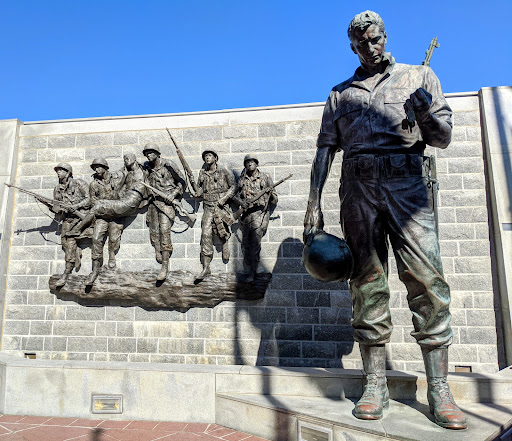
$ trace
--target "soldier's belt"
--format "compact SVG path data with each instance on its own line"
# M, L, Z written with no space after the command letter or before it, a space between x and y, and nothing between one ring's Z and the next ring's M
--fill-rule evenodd
M219 192L209 192L203 195L203 200L209 202L214 202L218 201L223 193Z
M404 154L374 155L372 154L367 154L344 160L342 166L342 180L367 179L390 178L401 178L419 176L428 177L430 170L430 158L422 155Z

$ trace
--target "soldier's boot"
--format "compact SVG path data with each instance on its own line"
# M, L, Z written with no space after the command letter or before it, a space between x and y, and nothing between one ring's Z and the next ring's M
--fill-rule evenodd
M428 384L427 396L431 413L434 417L435 423L444 428L451 429L463 429L468 428L464 414L456 404L450 390L447 382L448 366L448 347L435 348L437 349L422 348L422 353L425 365Z
M114 269L116 266L116 260L115 253L113 250L109 250L109 254L108 267L110 269Z
M166 280L169 268L169 264L170 252L168 251L163 251L161 252L162 256L162 264L161 269L158 275L157 276L157 281L162 281Z
M93 284L97 277L99 273L101 266L101 261L99 260L93 260L92 263L92 271L88 276L85 282L85 285L88 286L93 285Z
M56 288L59 288L65 285L69 276L71 273L74 267L74 263L72 262L66 262L65 269L64 273L61 276L56 282L55 284Z
M383 414L383 409L389 408L389 393L387 385L385 367L385 345L370 346L361 344L360 348L366 379L366 383L362 397L355 405L354 414L357 418L367 420L376 420L382 418Z
M212 257L210 256L201 255L201 257L203 268L202 272L196 276L195 280L200 281L204 279L207 275L211 274L210 268L210 264L212 260Z
M226 240L226 242L223 242L222 249L222 258L224 263L226 263L228 262L230 258L230 253L229 244Z

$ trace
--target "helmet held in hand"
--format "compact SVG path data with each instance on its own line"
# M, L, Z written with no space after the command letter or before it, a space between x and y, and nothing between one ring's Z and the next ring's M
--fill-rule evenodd
M353 268L353 256L345 240L320 230L311 240L307 242L303 250L302 257L303 263L308 273L316 279L324 282L345 281L350 278Z

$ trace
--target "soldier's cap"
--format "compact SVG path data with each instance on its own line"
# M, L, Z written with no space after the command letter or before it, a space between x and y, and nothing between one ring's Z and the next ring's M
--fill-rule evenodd
M202 152L202 158L204 162L205 158L205 157L207 153L210 153L214 155L217 161L218 159L218 155L215 150L209 149Z
M251 154L247 154L244 158L244 166L247 161L252 160L258 165L259 165L259 161L256 157L255 155Z
M108 163L105 158L95 158L91 164L90 166L94 171L96 166L102 166L107 169L109 169L109 167Z
M72 175L72 166L68 163L58 163L54 168L55 172L56 171L59 169L63 169L71 173Z
M147 152L153 151L161 155L161 151L159 146L155 143L149 143L147 144L146 144L143 150L143 154L146 155Z

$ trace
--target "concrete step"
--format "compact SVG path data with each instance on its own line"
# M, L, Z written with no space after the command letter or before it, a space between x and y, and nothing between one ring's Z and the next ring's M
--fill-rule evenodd
M358 398L362 395L364 377L362 370L346 369L259 367L243 366L237 374L228 373L216 375L216 394L260 394L276 396L287 395L309 397ZM488 403L503 403L512 404L512 370L510 367L495 374L449 373L448 380L452 393L457 401ZM426 398L427 384L425 373L419 372L409 372L387 371L387 379L391 398L397 400L421 400Z
M309 426L318 431L331 431L332 435L330 441L466 441L508 441L512 439L506 432L512 425L512 404L480 403L458 403L467 416L468 430L448 430L435 425L426 403L415 401L401 401L391 400L389 408L382 419L377 421L365 421L355 418L352 414L355 400L325 397L281 396L254 394L216 394L216 423L240 431L248 433L273 441L289 441L330 439L317 436L318 432L307 435ZM302 438L297 438L300 431Z

